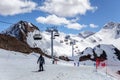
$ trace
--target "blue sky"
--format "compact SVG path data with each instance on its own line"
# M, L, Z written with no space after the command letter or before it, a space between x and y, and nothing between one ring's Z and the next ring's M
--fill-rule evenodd
M0 2L0 21L8 22L9 23L13 23L13 24L19 21L22 20L30 22L39 27L40 30L46 30L47 27L51 27L54 26L58 27L58 30L67 33L77 34L82 31L93 31L95 32L100 30L103 26L105 24L112 21L115 22L120 22L120 8L119 10L120 4L120 0L12 0L12 3L11 0L2 0L4 1ZM0 22L0 31L6 29L12 25L12 24L7 24Z

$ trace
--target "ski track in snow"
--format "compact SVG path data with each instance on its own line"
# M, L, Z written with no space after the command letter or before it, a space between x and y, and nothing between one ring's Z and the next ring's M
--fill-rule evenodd
M34 72L38 70L38 64L36 63L38 58L37 56L36 58L36 56L32 54L28 55L24 55L20 53L11 51L2 50L0 49L0 80L117 80L110 76L106 76L106 74L102 72L96 72L95 70L95 66L88 66L80 65L79 67L75 66L73 66L73 63L63 62L65 61L59 61L58 64L51 64L51 60L46 58L45 57L46 63L44 66L45 71L41 72Z

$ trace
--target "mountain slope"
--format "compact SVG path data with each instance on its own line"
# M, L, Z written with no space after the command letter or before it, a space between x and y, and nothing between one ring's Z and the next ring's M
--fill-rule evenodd
M83 38L86 38L96 33L89 31L85 31L78 34L78 35Z
M2 34L0 34L0 48L3 49L12 51L21 52L27 54L31 54L29 53L35 52L40 54L44 54L43 55L50 58L50 55L46 54L39 48L32 48L26 43L19 40L14 37L8 35Z
M96 61L97 58L103 59L104 60L102 61L107 60L111 62L116 63L117 61L120 62L120 50L119 50L115 47L113 45L109 45L102 44L95 46L93 49L89 47L84 50L81 54L80 61L88 60L95 61ZM90 57L87 57L88 56Z
M28 33L31 32L33 32L35 30L39 30L38 27L37 27L31 23L24 21L19 21L19 22L11 26L11 27L1 33L4 34L9 35L15 37L19 40L24 41L22 42L26 42L26 38Z
M119 42L120 44L119 27L119 23L114 23L115 25L114 27L113 22L111 26L111 23L108 23L107 26L103 27L100 31L85 38L81 38L80 36L72 34L67 34L60 32L59 31L60 36L56 37L55 38L53 41L53 47L54 51L53 55L57 57L62 57L69 59L67 58L72 56L72 48L73 50L74 56L80 56L81 65L83 63L89 64L88 63L89 59L92 66L95 62L96 58L104 58L104 60L106 60L111 64L112 64L116 65L120 63L120 55L119 51L120 49ZM4 43L1 45L4 46L3 49L6 49L5 44L9 45L8 49L7 49L8 51L10 47L10 49L10 50L17 51L15 50L16 49L19 51L22 51L23 48L26 49L25 47L27 46L29 52L30 51L40 53L48 56L49 58L51 54L51 34L47 32L42 32L36 27L31 26L30 23L25 21L26 22L21 21L15 25L11 27L7 30L2 32L2 34L6 35L8 37L8 36L14 38L17 43L18 42L21 45L19 46L23 46L22 48L16 47L20 45L13 47L14 45L15 44L11 44L13 40L6 38L5 42L3 37L0 43ZM35 35L38 34L43 38L39 40L35 40L34 38L34 34ZM70 43L73 39L76 43L76 44L72 46ZM118 70L118 68L116 68L114 73L115 75ZM68 37L70 38L66 40L66 37ZM82 52L82 54L80 55L79 54ZM73 57L70 59L74 59ZM6 42L7 39L7 44ZM101 44L103 45L98 45ZM110 69L112 70L111 67ZM9 43L8 41L9 39Z
M96 46L96 45L101 44L112 44L119 49L120 49L120 46L118 45L120 41L120 23L116 23L110 22L106 24L105 25L102 29L91 36L86 38L86 39L83 40L83 42L87 42L88 44Z
M105 24L104 28L103 26L104 31L111 31L112 37L116 39L119 38L120 38L120 23L109 22L108 24Z
M119 50L115 47L113 45L109 45L101 44L96 46L93 48L89 48L91 47L86 48L81 54L79 59L81 63L81 64L90 65L95 65L96 64L96 60L98 59L102 62L101 63L100 65L99 63L98 70L102 70L106 72L106 73L118 78L120 78L120 75L118 74L120 63L120 50ZM105 63L106 66L104 67L102 67L102 63Z
M55 38L53 42L54 44L54 55L57 56L72 56L72 46L70 44L71 39L76 41L76 44L74 46L74 55L76 55L80 52L84 50L84 49L88 47L92 47L92 48L99 44L113 44L116 48L120 49L119 43L120 43L119 31L120 27L119 29L119 23L109 23L104 26L106 27L103 27L100 31L90 35L91 36L87 36L85 39L80 37L77 35L72 34L67 34L60 32L59 31L60 36ZM43 32L39 31L39 29L31 23L24 21L20 21L9 29L5 31L1 32L4 34L7 34L13 36L22 41L27 43L30 47L35 48L39 48L44 52L47 54L51 55L51 37L50 33L46 32ZM34 39L34 35L38 34L43 37L42 38L41 40L36 40ZM71 36L69 37L71 38L66 41L65 37L67 36L67 35ZM22 33L23 34L18 34L18 32ZM87 34L88 35L89 31ZM26 36L23 36L24 35Z

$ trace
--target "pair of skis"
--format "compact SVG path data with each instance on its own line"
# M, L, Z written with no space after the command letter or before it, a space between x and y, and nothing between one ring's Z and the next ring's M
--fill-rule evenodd
M46 70L40 71L42 70L39 70L35 71L31 71L34 72L42 72Z

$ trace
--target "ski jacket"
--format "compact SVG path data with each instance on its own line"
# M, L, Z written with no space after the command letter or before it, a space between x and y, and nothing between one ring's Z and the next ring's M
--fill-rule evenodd
M44 57L40 56L38 59L37 63L41 64L45 64L45 62Z

